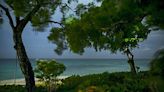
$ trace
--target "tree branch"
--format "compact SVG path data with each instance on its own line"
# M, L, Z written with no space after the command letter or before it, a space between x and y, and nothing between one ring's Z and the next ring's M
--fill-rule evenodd
M16 22L18 25L20 21L20 17L16 17L18 16L14 17L16 18Z
M129 49L130 48L126 48L124 52L125 53L126 53L128 58L133 60L133 56L134 57L132 53ZM129 55L130 55L130 56L129 57Z
M66 3L60 3L67 7L74 12L77 12L75 11Z
M28 21L32 19L32 16L34 16L34 14L38 11L41 6L40 4L37 5L33 8L31 12L30 11L24 19L26 21Z
M20 20L19 24L17 24L17 26L21 26L22 29L20 30L23 31L23 29L26 25L32 18L32 15L33 17L35 13L40 9L41 5L39 4L37 5L26 15L24 19ZM17 21L19 21L18 19Z
M50 23L58 24L63 27L63 23L58 22L50 20L51 21L46 21Z
M7 17L8 17L10 25L12 28L12 29L16 28L14 26L13 20L8 9L9 8L7 8L1 4L0 3L0 7L5 11Z
M49 21L40 22L39 24L50 23L58 24L59 25L64 28L64 27L63 23L51 20L47 20Z
M125 24L129 22L125 21L121 21L123 20L116 22L108 26L109 27L100 28L100 30L106 31L107 30L111 30L115 28L115 26L119 25L120 24Z

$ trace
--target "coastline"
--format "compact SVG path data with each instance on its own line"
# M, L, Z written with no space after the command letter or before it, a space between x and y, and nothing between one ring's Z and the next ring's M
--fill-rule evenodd
M25 79L24 78L20 78L18 79L14 79L4 80L0 80L0 86L7 85L25 85ZM58 76L57 79L61 79L59 80L64 79L70 76ZM35 78L35 80L36 84L40 84L41 82L37 80L39 79Z

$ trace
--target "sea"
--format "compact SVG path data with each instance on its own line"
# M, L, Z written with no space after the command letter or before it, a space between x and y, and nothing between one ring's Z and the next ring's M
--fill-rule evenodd
M82 75L81 76L89 74L94 74L106 72L112 73L113 72L119 72L130 71L130 68L127 62L127 59L55 59L57 62L62 63L66 66L66 69L63 74L60 75L63 76L80 75ZM16 59L0 59L0 80L4 80L15 79L23 78L23 76L19 66L18 60ZM149 70L150 59L135 59L135 64L138 68L139 67L138 71L144 71ZM30 59L30 61L33 67L34 70L36 66L36 63L37 59Z

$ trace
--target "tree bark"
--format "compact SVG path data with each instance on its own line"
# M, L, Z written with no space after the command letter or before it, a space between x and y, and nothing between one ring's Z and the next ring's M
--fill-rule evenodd
M131 71L133 74L137 74L135 66L134 61L133 59L128 59L128 62L130 66L131 70Z
M136 75L137 74L135 66L134 60L133 56L134 57L132 53L131 53L129 49L128 49L124 52L126 53L128 58L128 62L130 66L131 70L132 73Z
M10 13L9 9L5 6L3 6L0 2L0 8L5 11L7 17L8 17L10 25L13 31L13 38L15 45L14 47L16 51L20 67L25 78L27 90L29 92L33 92L35 86L34 73L32 69L32 67L28 57L26 53L25 47L24 47L22 39L22 34L23 30L28 22L29 22L36 13L40 8L41 7L41 3L39 3L35 6L34 7L29 13L28 11L28 13L22 20L20 16L14 16L16 17L15 20L16 20L15 23ZM12 5L7 5L9 6L14 10L11 6Z
M33 92L34 90L35 85L34 74L31 64L27 55L26 52L22 39L22 32L17 30L14 30L13 37L15 45L14 47L16 50L17 55L19 63L21 70L24 75L26 84L26 87L28 92Z

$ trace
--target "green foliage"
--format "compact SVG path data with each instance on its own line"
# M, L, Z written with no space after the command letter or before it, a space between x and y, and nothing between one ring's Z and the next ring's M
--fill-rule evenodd
M164 91L163 86L164 80L161 79L155 75L149 75L149 72L147 71L143 72L139 72L137 76L132 76L130 72L125 72L109 73L105 72L101 74L95 74L82 76L74 75L62 80L62 84L58 86L60 87L54 92L157 92L162 92ZM3 85L5 86L0 86L0 92L23 92L25 91L25 87L24 86L14 85ZM36 87L35 92L47 92L45 87L41 86L43 87Z
M52 92L52 90L56 90L57 86L57 79L56 77L60 75L62 73L63 73L66 67L62 64L57 62L54 60L38 60L37 63L37 67L35 68L36 78L37 78L41 81L44 81L47 88L48 88L48 92Z
M141 22L144 17L144 11L135 1L131 0L103 0L102 4L99 8L98 6L90 7L87 11L82 13L79 18L75 18L72 20L71 18L71 22L65 24L65 28L64 29L65 31L63 35L66 39L63 41L67 40L67 47L69 47L71 51L75 53L82 54L86 48L90 47L94 47L96 51L106 50L110 50L113 52L122 51L126 48L134 48L138 46L138 42L142 41L147 38L148 33L150 32L147 27L142 24ZM51 30L50 38L52 39L48 39L53 42L58 40L54 39L53 38L53 34L56 32L52 31ZM78 6L84 8L83 4Z
M3 85L5 86L0 86L0 92L26 92L26 90L25 86L19 85ZM35 90L35 92L47 92L45 88L46 87L36 87Z
M65 20L65 24L70 24L74 21L74 17L69 17Z
M160 75L164 80L164 49L160 49L162 50L157 51L155 54L154 58L151 62L150 70L153 75Z
M152 27L153 26L158 26L160 28L164 29L164 23L163 25L164 21L164 17L163 19L164 15L164 1L162 0L146 0L150 2L147 3L150 3L146 6L148 7L145 7L145 13L149 14L147 17L147 21L146 21L148 25L148 26Z
M69 0L66 2L70 4L72 2L78 2L78 0Z
M66 11L69 11L70 8L69 8L68 4L71 4L71 2L76 2L79 0L64 0L66 1L62 0L20 0L22 1L16 0L3 0L5 1L1 1L3 2L10 7L9 9L13 10L14 14L14 16L18 19L22 20L26 20L27 18L28 22L31 22L33 27L38 31L43 31L44 29L42 28L48 27L46 26L50 23L53 23L49 21L53 21L52 14L53 16L56 12L57 7L58 8L60 9L62 14L65 15ZM17 19L15 22L15 19L11 18L14 23L17 23L18 21ZM36 11L34 13L34 11L36 7L38 7ZM7 7L4 5L7 9L9 7ZM17 26L19 24L18 22Z
M7 4L11 6L12 6L13 9L16 16L19 16L24 17L30 12L31 12L32 9L37 5L41 5L42 8L39 10L37 14L40 15L44 16L42 17L49 16L45 14L44 14L46 10L49 14L49 15L55 13L54 12L54 8L55 10L56 8L61 1L62 0L55 0L55 2L51 0L29 0L31 1L27 0L20 0L22 1L16 0L6 0ZM36 14L35 18L37 16Z
M63 81L63 85L61 85L57 91L62 92L81 92L114 92L145 92L146 89L149 89L147 84L146 79L148 76L144 76L148 73L144 72L139 74L137 78L134 79L129 72L112 73L110 74L106 72L105 73L99 74L88 75L80 77L81 76L73 76L69 77L64 80Z
M5 85L4 86L0 86L0 92L14 92L14 90L17 90L17 92L24 92L25 91L25 87L21 86L17 85L19 86L13 85L11 86Z
M37 62L37 66L35 70L36 76L38 78L43 81L48 82L52 81L54 79L59 75L64 72L65 68L66 67L62 64L58 63L54 60L40 60L38 61Z
M52 32L55 34L50 34L52 35L48 37L49 40L53 40L53 43L57 45L58 46L54 51L59 55L61 55L63 52L63 50L67 49L65 38L66 37L62 35L64 35L64 32L62 28L52 28L51 31ZM55 40L54 41L54 39L55 39Z
M77 87L82 81L83 83L83 81L80 76L72 75L74 76L69 77L62 81L63 83L60 87L59 85L58 91L61 92L67 92L65 91L69 92L73 92L78 89Z
M150 72L148 73L150 73L152 77L149 78L149 82L150 86L153 90L155 90L159 92L163 92L164 90L163 86L164 84L164 61L163 63L164 59L164 49L161 49L159 50L155 53L153 58L151 62L150 63Z
M87 5L85 5L82 3L77 5L76 8L76 15L79 16L84 13L87 12L87 9L95 7L94 2L92 2L88 3Z

